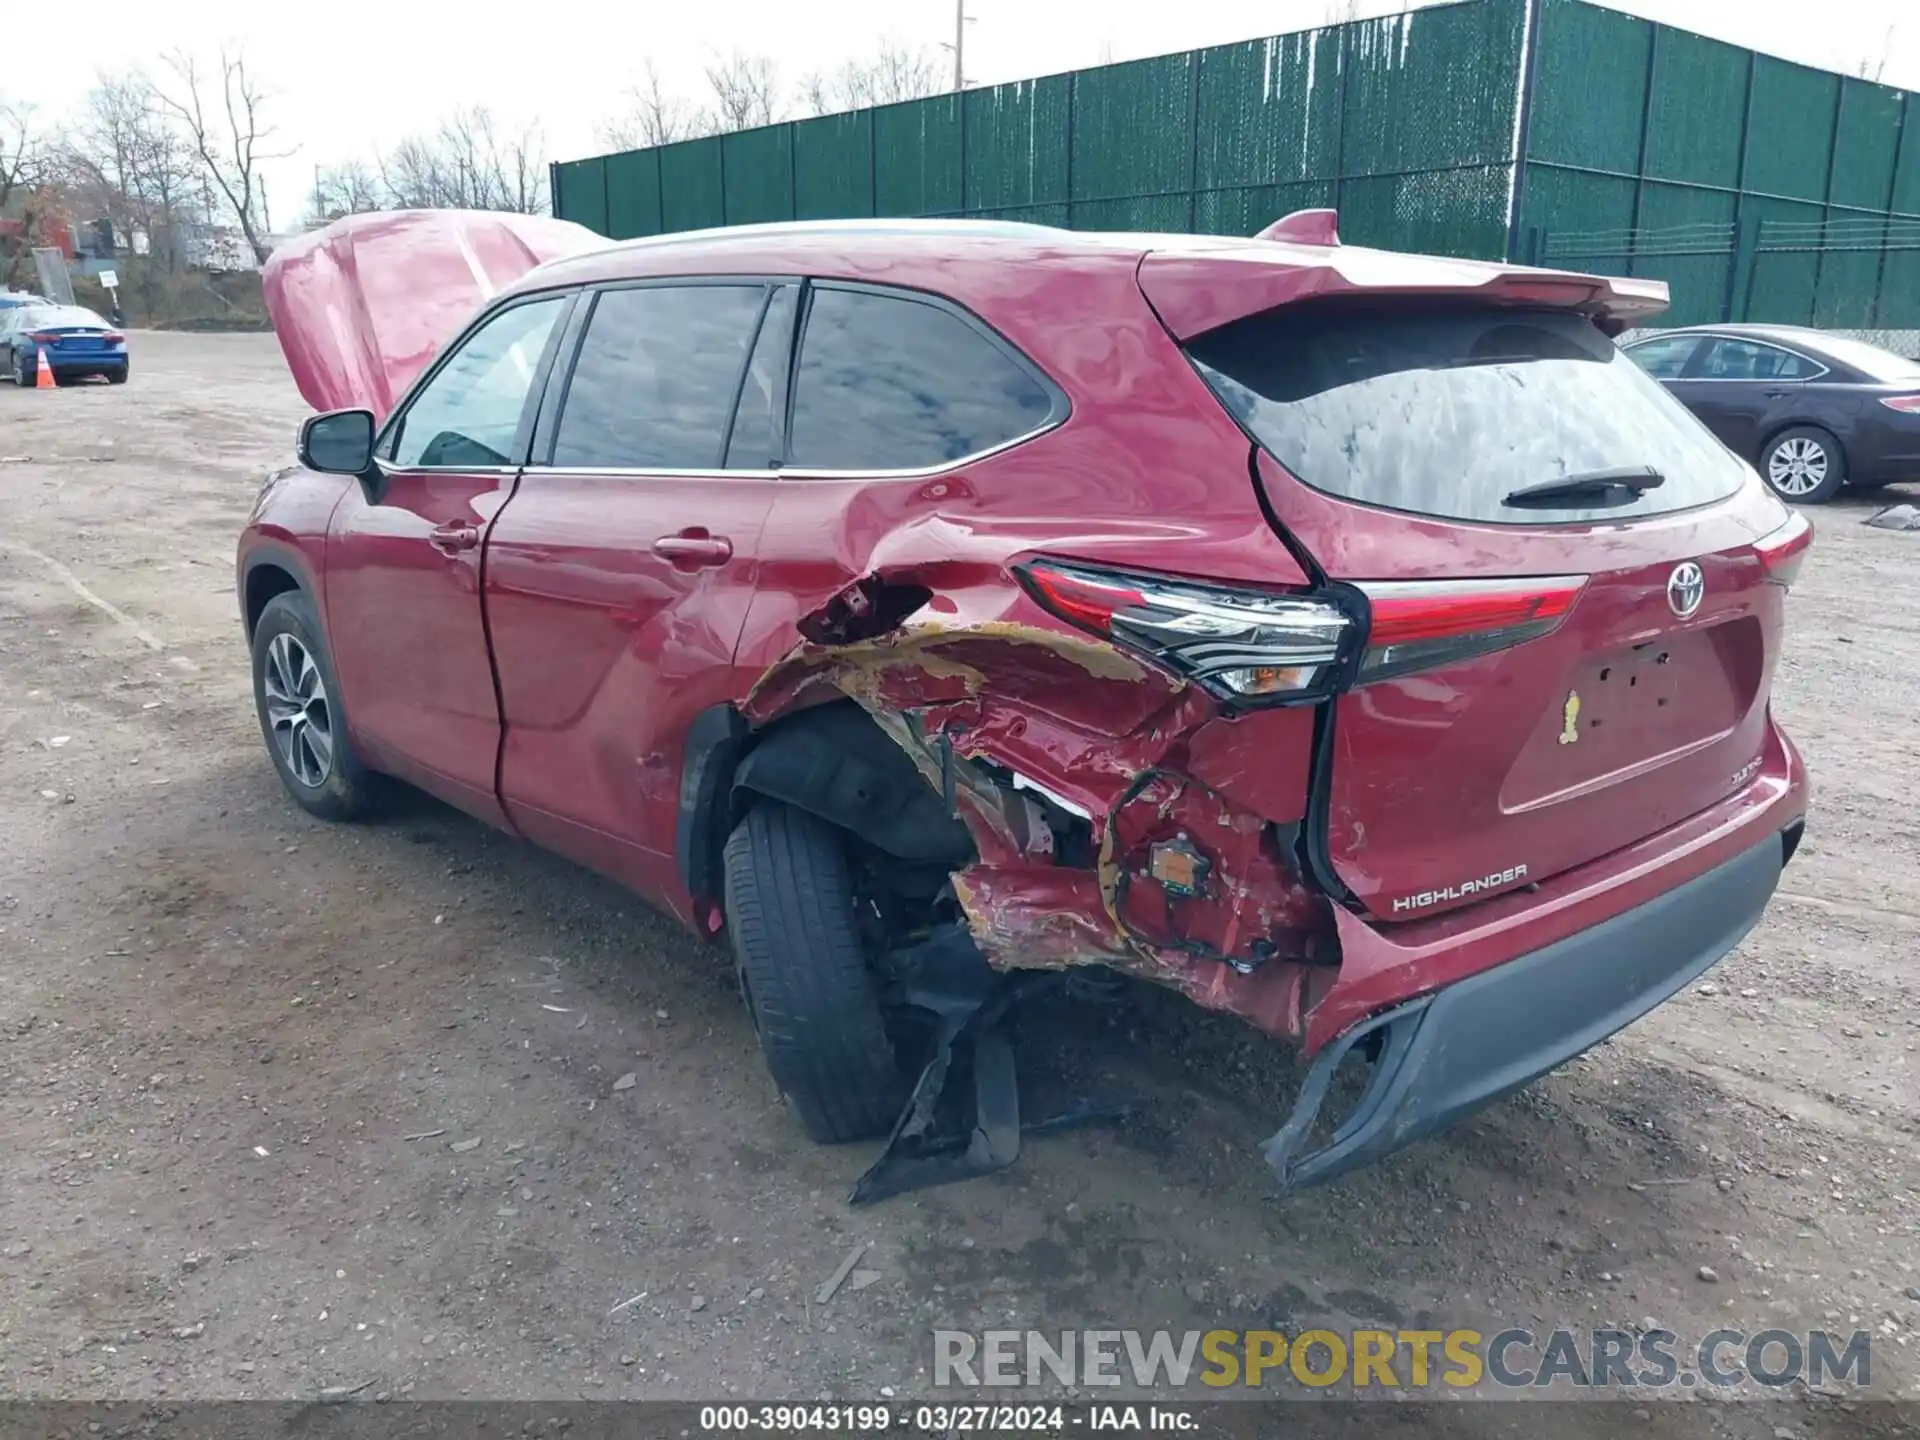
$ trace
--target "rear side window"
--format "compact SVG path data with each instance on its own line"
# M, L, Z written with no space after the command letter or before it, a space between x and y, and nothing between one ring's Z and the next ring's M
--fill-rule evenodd
M1713 341L1688 377L1715 380L1799 380L1812 378L1821 373L1823 368L1805 357L1772 345L1744 340L1722 338Z
M553 466L604 469L710 469L719 465L736 388L766 292L761 285L693 285L606 290L598 296L572 372L557 428Z
M1462 305L1339 301L1283 307L1211 331L1189 344L1190 357L1221 400L1253 437L1301 481L1324 492L1377 506L1452 519L1537 525L1657 514L1716 501L1739 490L1749 472L1689 412L1587 320L1564 312ZM1507 496L1528 487L1592 473L1643 468L1659 471L1665 482L1628 499L1619 491L1541 506L1508 504Z
M728 469L769 470L780 465L792 330L798 292L794 285L784 285L775 290L767 306L742 383L725 462Z
M824 287L815 288L805 320L795 386L788 462L792 467L828 470L904 470L936 467L986 451L1038 430L1054 412L1053 392L998 344L947 309L905 297Z

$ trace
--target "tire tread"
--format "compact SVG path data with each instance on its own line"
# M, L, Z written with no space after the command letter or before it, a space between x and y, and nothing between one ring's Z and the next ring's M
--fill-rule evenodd
M784 805L764 803L747 812L725 848L725 901L730 933L769 1068L811 1137L822 1143L839 1143L886 1134L897 1115L901 1092L899 1068L854 923L854 893L839 831L816 817Z

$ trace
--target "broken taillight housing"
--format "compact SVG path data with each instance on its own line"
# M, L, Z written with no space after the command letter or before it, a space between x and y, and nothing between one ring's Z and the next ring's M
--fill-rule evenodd
M1803 515L1795 512L1787 522L1754 543L1754 549L1766 570L1768 581L1784 586L1792 586L1813 540L1813 526Z
M1016 567L1016 574L1036 602L1059 618L1150 659L1232 705L1280 704L1318 698L1329 690L1352 618L1331 601L1304 594L1207 584L1040 559Z
M1366 683L1503 649L1551 632L1563 622L1587 582L1582 576L1482 581L1406 582L1365 582L1358 587L1368 596L1372 622L1355 684Z

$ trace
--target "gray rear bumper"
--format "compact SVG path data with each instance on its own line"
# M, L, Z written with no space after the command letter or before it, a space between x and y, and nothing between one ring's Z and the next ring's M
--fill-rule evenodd
M1798 836L1798 822L1717 868L1595 927L1377 1015L1343 1034L1316 1057L1288 1122L1261 1148L1286 1189L1317 1183L1442 1129L1582 1053L1665 1001L1732 950L1761 917ZM1304 1148L1335 1071L1358 1042L1366 1042L1376 1055L1367 1090L1353 1112L1319 1149Z

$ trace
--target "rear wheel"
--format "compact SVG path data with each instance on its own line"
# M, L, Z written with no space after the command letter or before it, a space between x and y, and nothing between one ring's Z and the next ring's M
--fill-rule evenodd
M764 801L744 817L725 848L725 908L741 984L769 1071L811 1137L822 1144L873 1138L889 1132L904 1097L902 1074L883 1016L879 989L859 939L854 886L840 832L820 819L785 805Z
M126 383L130 374L130 363L115 369L104 372L109 383L117 385Z
M261 728L271 758L289 794L306 811L326 820L359 819L376 808L378 777L366 769L352 748L339 704L339 689L311 603L298 590L278 595L268 602L256 627L253 642L254 689Z
M1795 503L1812 504L1829 501L1846 483L1846 462L1839 443L1829 432L1815 426L1794 426L1773 437L1762 456L1760 470L1769 485L1781 498Z
M22 354L16 348L12 356L12 376L13 382L17 387L26 388L31 386L33 382L27 371Z

